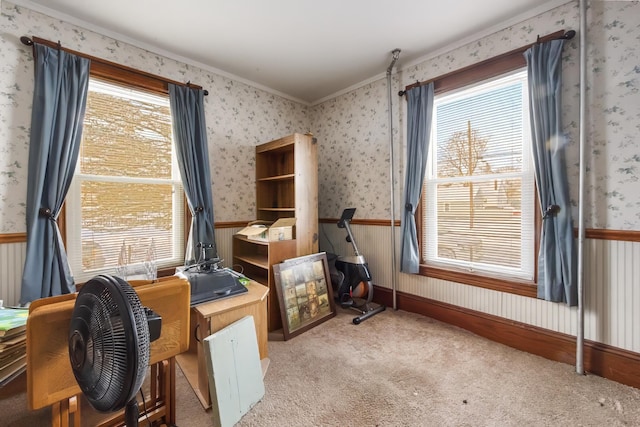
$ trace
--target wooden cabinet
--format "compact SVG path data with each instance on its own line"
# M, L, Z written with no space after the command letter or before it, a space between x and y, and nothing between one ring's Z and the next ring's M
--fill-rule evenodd
M270 290L268 300L268 330L272 332L282 328L278 297L273 278L272 266L284 260L318 252L318 211L317 140L311 136L297 133L256 146L256 220L273 222L281 218L296 218L293 240L262 242L248 239L241 235L235 235L233 242L233 267L241 271L248 277L267 286Z
M295 238L297 242L297 256L307 255L318 252L318 183L317 140L311 136L297 133L256 146L256 215L258 220L274 221L280 218L296 217L295 231Z
M269 295L267 301L267 319L268 331L275 331L282 328L280 311L278 298L274 282L272 266L285 260L296 257L296 240L286 240L266 243L247 239L244 235L235 235L233 241L233 263L235 268L251 279L268 287L269 289Z

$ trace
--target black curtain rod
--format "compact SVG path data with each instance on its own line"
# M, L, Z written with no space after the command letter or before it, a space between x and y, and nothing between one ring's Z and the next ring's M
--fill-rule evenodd
M536 44L553 40L568 40L572 39L576 35L576 31L574 30L569 30L565 32L564 33L564 34L560 36L549 39L551 40L546 40L538 35L537 37Z
M27 36L21 36L20 41L27 46L33 46L35 42L55 48L60 49L78 56L90 59L91 61L95 61L112 67L146 76L161 82L167 83L171 83L176 85L199 89L203 88L197 85L192 85L190 81L186 83L179 82L155 75L137 70L123 65L81 53L67 48L63 48L60 41L55 42L35 37L31 38ZM206 97L210 93L206 89L202 91Z
M576 36L576 30L561 30L543 37L537 36L536 42L530 44L506 53L502 55L508 55L519 51L523 52L533 45L554 40L569 40ZM424 85L442 78L445 76L441 76L437 78L421 82L418 81L415 83L407 86L405 89L398 92L398 96L403 96L406 94L407 90ZM460 70L458 70L449 74L457 73ZM475 64L472 66L476 66L479 64ZM492 57L487 60L493 59Z

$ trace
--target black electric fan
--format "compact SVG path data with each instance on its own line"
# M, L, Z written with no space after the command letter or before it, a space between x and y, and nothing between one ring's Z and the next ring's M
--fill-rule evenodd
M150 357L150 342L159 337L161 320L157 314L142 305L137 294L128 282L116 276L99 275L88 281L78 293L70 323L69 338L69 353L73 373L82 391L91 405L100 412L113 412L125 408L125 422L128 427L138 425L139 412L136 396L144 380Z

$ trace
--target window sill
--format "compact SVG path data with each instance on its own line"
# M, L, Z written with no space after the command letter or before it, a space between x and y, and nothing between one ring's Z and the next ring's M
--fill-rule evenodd
M157 270L157 278L166 277L174 275L176 270L176 267L163 267ZM75 291L79 291L86 282L76 282L75 284L77 289Z
M449 269L445 269L422 264L420 265L419 274L423 276L450 281L497 291L519 295L527 297L537 298L537 286L534 282L513 280L470 273L468 272Z

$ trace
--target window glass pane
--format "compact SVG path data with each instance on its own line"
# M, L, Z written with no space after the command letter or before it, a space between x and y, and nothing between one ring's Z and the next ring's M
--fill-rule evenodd
M173 222L172 202L174 190L172 185L135 184L129 183L83 181L81 187L81 196L83 209L82 220L82 246L100 251L99 259L90 260L90 255L83 250L83 268L98 268L117 265L123 241L127 247L129 263L144 263L147 248L153 239L157 261L173 259L171 235Z
M90 96L88 95L83 134L83 141L79 158L80 173L93 175L162 178L171 178L172 146L172 134L170 108L167 99L122 88L114 88L114 86L92 80Z
M506 183L492 180L476 182L465 182L449 184L439 184L437 189L438 199L437 225L438 237L438 257L448 258L454 260L517 268L521 268L521 250L520 243L522 226L518 199L516 209L511 206L502 187ZM515 186L520 186L520 180L508 180Z
M464 98L464 92L450 100L445 99L438 103L436 116L437 126L437 154L439 176L462 176L477 175L508 171L521 171L523 127L522 82L516 82L496 89L490 87L478 93L472 89Z

